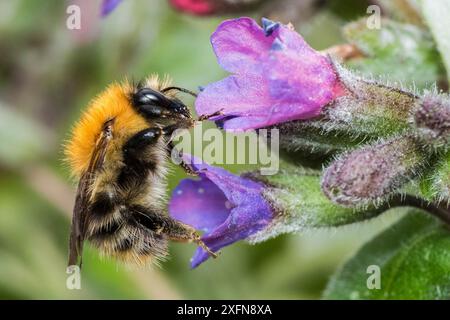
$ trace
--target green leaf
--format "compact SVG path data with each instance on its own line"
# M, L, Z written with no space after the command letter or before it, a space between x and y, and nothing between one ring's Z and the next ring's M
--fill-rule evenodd
M323 298L328 299L450 299L450 233L448 228L434 218L419 210L405 209L409 212L402 220L383 232L365 245L334 275L325 291ZM379 266L381 289L368 289L367 283L372 283L370 277L375 274L367 272L370 266Z
M349 42L353 44L367 56L367 58L349 60L348 65L364 73L379 76L388 76L389 81L399 81L406 85L410 86L414 85L420 88L428 87L445 76L445 72L438 52L432 37L428 32L416 26L409 24L404 24L384 19L382 20L380 29L368 29L366 23L366 18L349 24L344 28L344 35Z
M450 18L449 20L450 12L450 2L447 0L422 0L421 3L424 17L433 35L436 42L441 55L447 69L447 74L449 80L450 78Z

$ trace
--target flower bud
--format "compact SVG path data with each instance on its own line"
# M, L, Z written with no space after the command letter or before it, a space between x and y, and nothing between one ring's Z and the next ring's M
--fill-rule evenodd
M416 192L418 194L423 198L430 202L439 203L450 203L450 152L439 155L439 159L433 167L432 170L428 171L420 180L417 186L419 187Z
M322 180L322 190L329 199L335 203L349 207L364 207L372 204L378 205L418 174L426 159L424 154L413 136L398 136L389 140L376 143L351 152L342 156L332 163L325 171Z
M416 110L415 110L413 122L418 135L426 144L434 147L435 148L448 147L450 140L450 98L446 95L439 95L427 94L418 101Z
M386 86L379 83L365 80L358 77L340 66L336 66L341 81L349 93L338 98L334 102L323 109L323 115L320 119L316 120L316 126L321 126L325 131L334 130L343 131L358 136L367 136L386 137L408 129L410 116L413 109L418 98L412 93L392 87Z

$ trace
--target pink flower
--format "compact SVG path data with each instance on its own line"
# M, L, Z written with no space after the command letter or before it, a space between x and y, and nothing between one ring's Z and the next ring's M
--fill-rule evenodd
M169 0L170 4L176 9L183 12L195 15L206 15L221 14L233 12L237 12L250 9L255 8L262 4L268 0Z
M215 10L215 1L209 0L170 0L170 4L175 8L178 10L198 15L205 15L212 14Z
M344 90L330 58L319 53L310 47L300 35L287 26L264 19L262 28L251 18L245 17L224 21L211 36L211 42L220 66L233 75L205 87L196 101L197 114L211 114L221 109L222 115L212 119L228 130L243 130L260 128L288 121L313 118L319 115L323 107L344 94Z

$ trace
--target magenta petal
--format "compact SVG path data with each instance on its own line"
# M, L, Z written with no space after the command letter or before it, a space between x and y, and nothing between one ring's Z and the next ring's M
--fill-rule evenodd
M205 15L213 13L215 10L215 4L216 4L214 0L170 0L170 3L175 9L186 12L199 15Z
M209 232L213 228L223 223L230 214L230 208L227 199L221 190L213 183L207 179L195 180L186 179L181 181L173 193L169 206L170 215L174 218L205 232Z
M269 36L265 36L264 30L252 19L247 17L237 18L239 19L227 20L221 23L211 37L211 42L219 63L225 70L234 73L244 73L255 68L258 68L261 57L266 55L274 39L273 35Z
M308 52L314 54L318 54L314 49L310 47L300 34L293 30L289 27L283 25L283 26L279 28L276 41L282 44L289 50L295 51L304 54Z
M227 130L234 131L265 127L278 123L298 119L307 119L320 115L321 107L327 104L333 96L332 92L315 87L311 87L311 82L294 74L294 80L286 79L282 73L281 77L274 69L272 79L265 79L261 76L254 75L240 76L231 76L220 81L206 86L199 95L195 103L197 114L211 114L221 109L223 116L212 119L223 123L222 127ZM304 90L298 90L300 86L304 86ZM291 86L293 81L296 86Z
M236 132L250 130L254 128L258 128L267 126L268 121L267 120L267 116L242 116L240 117L234 117L230 119L219 120L215 123L220 127L231 132Z
M271 103L271 99L267 80L257 75L250 75L246 77L231 76L205 87L196 100L195 105L198 114L211 114L217 111L221 110L226 117L243 115L248 116L258 114L263 114L267 112L267 108Z
M277 51L271 53L271 58L266 66L266 70L269 80L270 94L274 100L285 106L293 105L297 107L284 109L286 113L291 113L301 119L309 115L317 115L317 111L320 111L321 107L329 103L334 97L333 89L337 79L334 69L329 58L314 52L296 52L285 49Z
M321 110L304 108L302 105L294 104L278 105L276 104L269 108L269 109L264 116L248 116L236 117L223 121L217 121L223 129L234 132L266 127L280 123L300 119L309 119L319 115Z

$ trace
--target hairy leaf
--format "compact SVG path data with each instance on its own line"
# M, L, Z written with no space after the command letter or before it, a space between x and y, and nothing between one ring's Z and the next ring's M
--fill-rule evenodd
M372 74L375 76L386 76L391 81L399 81L408 86L414 85L420 88L428 87L445 76L444 69L440 58L432 37L428 32L414 25L400 23L384 19L382 20L380 29L368 29L365 18L356 22L348 24L344 29L344 34L347 40L356 46L367 58L354 59L349 61L349 66L359 70L366 74Z

